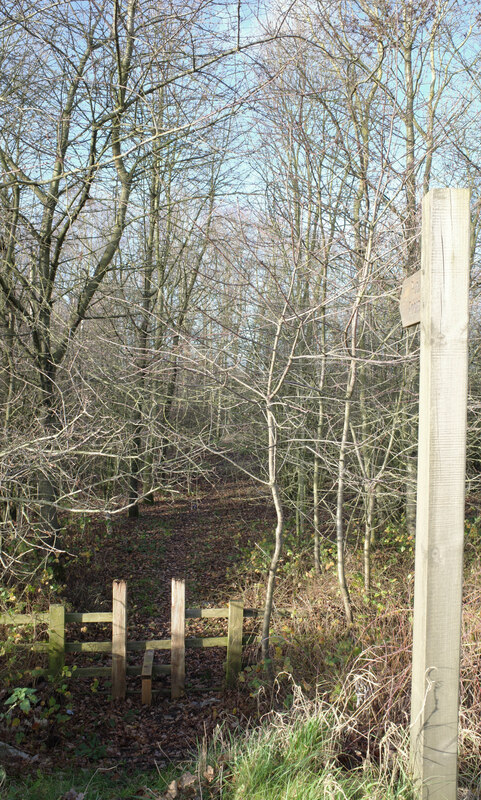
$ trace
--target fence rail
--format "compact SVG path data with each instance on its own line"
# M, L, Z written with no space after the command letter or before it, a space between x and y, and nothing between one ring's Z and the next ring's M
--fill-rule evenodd
M243 636L243 621L247 618L256 618L262 613L255 609L244 608L241 600L231 600L226 608L185 608L185 581L172 579L171 621L171 639L127 640L127 581L114 581L112 589L112 612L67 612L62 604L51 604L49 611L32 614L0 614L0 625L11 625L46 624L48 628L48 642L23 642L15 645L19 648L27 648L34 652L48 653L48 669L34 669L35 674L59 675L65 664L65 655L79 653L100 653L111 654L112 666L77 667L71 677L112 677L112 700L119 700L126 696L126 676L141 676L141 702L150 706L152 695L152 677L158 675L171 675L171 698L181 697L185 689L185 649L196 648L226 647L227 651L225 685L229 687L234 686L241 669L242 645L256 640L254 635ZM71 623L107 623L112 625L112 638L107 641L66 641L66 625ZM228 636L206 637L185 637L185 619L228 619ZM156 650L171 650L171 663L162 665L153 663ZM131 666L126 664L128 652L144 652L143 665Z

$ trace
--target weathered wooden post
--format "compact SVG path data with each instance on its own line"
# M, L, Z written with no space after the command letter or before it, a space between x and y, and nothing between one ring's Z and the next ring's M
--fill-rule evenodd
M469 189L434 189L423 200L421 295L420 314L421 334L420 394L416 540L411 725L411 749L412 769L421 800L457 800L457 765L464 517L467 393L467 363L469 260L470 248ZM415 308L415 298L411 297L411 308Z
M49 674L54 676L62 672L65 662L65 607L60 604L52 604L49 610L49 627L48 631L49 637L48 652Z
M171 616L171 698L176 699L180 698L184 692L185 684L185 580L180 580L172 579Z
M141 675L141 699L142 705L146 705L150 706L152 701L152 681L153 663L155 652L154 650L147 650L144 656Z
M228 612L228 637L226 667L226 686L231 689L236 683L241 670L242 660L243 613L244 605L243 600L229 601Z
M121 580L113 580L112 630L112 700L124 699L126 694L126 674L127 652L127 585L125 581Z

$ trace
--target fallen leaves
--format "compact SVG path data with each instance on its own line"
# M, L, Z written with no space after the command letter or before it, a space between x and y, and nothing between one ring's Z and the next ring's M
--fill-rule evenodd
M185 795L195 790L197 781L194 775L189 772L185 772L178 780L173 780L169 785L167 791L161 800L174 800L182 795Z
M164 794L164 799L167 800L176 800L174 799L178 797L178 792L177 781L173 780L169 786L165 795Z
M144 787L144 793L142 796L151 800L195 800L194 794L199 787L201 789L200 779L188 771L186 771L177 779L172 780L163 794L157 794L147 787ZM215 775L213 767L208 765L203 773L203 777L209 785L214 779ZM195 797L199 797L196 793Z

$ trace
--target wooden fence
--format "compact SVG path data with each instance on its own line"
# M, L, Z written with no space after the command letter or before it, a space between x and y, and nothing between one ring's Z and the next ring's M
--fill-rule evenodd
M73 673L72 677L112 677L112 700L125 698L127 675L140 675L142 704L150 705L152 696L152 676L171 674L171 697L175 699L181 696L185 688L185 648L227 647L225 685L230 688L234 685L241 669L242 644L254 641L255 637L243 635L243 622L245 617L257 617L260 613L254 609L244 609L242 600L230 601L226 608L185 608L185 581L172 579L171 619L171 638L156 640L127 640L127 581L113 581L112 612L67 612L62 604L51 605L49 611L33 615L27 614L0 614L0 625L23 625L40 623L48 625L48 642L22 643L18 646L28 647L35 652L48 652L48 670L35 670L36 674L59 675L65 664L65 653L110 653L112 660L111 667L79 667ZM112 637L110 641L67 641L65 626L70 623L112 623ZM216 637L185 637L185 620L193 618L228 618L228 636ZM171 664L154 664L154 657L157 650L171 650ZM127 652L144 652L142 666L127 666Z

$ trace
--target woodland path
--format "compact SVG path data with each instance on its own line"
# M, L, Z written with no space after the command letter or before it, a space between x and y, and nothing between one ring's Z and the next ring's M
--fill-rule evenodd
M117 518L109 532L104 522L93 517L85 522L84 531L69 529L66 549L75 556L66 566L67 581L62 596L75 611L110 610L112 579L121 578L128 580L129 639L164 638L170 636L170 582L172 577L186 578L186 607L223 605L243 591L238 577L256 541L272 529L273 516L267 497L250 484L237 482L203 489L194 499L161 500L151 505L142 505L139 519ZM99 681L71 680L73 714L65 725L27 737L21 746L24 751L38 755L34 768L57 769L66 765L154 769L188 757L197 744L220 723L234 729L256 713L256 704L244 685L232 691L205 691L206 687L222 685L224 671L225 648L205 649L186 652L186 680L193 688L178 702L156 694L151 708L140 705L140 678L128 678L128 699L113 706ZM188 620L187 635L226 635L226 620ZM90 625L84 629L74 628L75 638L88 640L109 638L108 628L98 625ZM169 651L156 654L156 663L169 662ZM167 679L157 678L153 686L168 689Z

